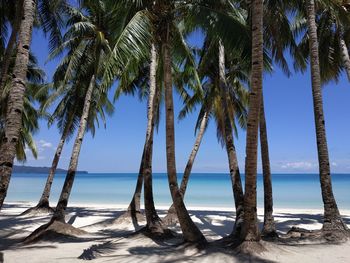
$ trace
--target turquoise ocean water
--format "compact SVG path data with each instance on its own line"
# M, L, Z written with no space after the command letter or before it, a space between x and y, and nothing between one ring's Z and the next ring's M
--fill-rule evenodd
M128 204L132 196L136 182L137 174L120 173L115 174L91 173L89 174L77 174L70 200L71 203L114 204ZM322 208L322 204L318 174L273 174L273 180L274 202L275 207L286 208ZM217 207L225 207L229 208L234 206L231 184L228 174L215 173L194 173L191 176L186 195L185 201L188 206ZM11 180L8 195L6 201L30 201L37 202L40 197L47 175L43 174L14 174ZM350 209L350 174L333 174L332 176L335 195L340 209ZM166 173L158 173L153 175L154 193L155 201L156 205L169 205L171 200ZM54 205L57 200L64 181L65 174L58 174L55 179L53 185L51 202ZM258 206L263 208L262 176L258 174ZM182 175L179 175L179 181Z

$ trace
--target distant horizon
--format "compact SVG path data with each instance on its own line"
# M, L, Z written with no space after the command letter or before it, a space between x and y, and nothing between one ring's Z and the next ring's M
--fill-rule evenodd
M140 173L138 171L132 172L123 172L119 171L113 172L90 172L92 171L78 169L77 173L86 174L136 174ZM271 174L291 175L294 174L315 175L320 173L317 172L272 172ZM191 172L191 174L225 174L229 175L229 172L211 171L213 172ZM21 166L35 168L51 168L48 166L41 166L23 165L25 164L20 165L16 164L16 166ZM13 174L45 174L47 173L32 172L34 173L16 172ZM338 175L342 174L346 175L350 175L350 173L344 172L331 172L331 176L333 174L338 174ZM153 174L167 174L167 171L156 171L158 172L153 172ZM66 170L66 168L59 167L56 169L62 170ZM257 175L263 175L262 172L258 172ZM181 174L184 172L178 172L177 170L177 174ZM65 174L61 172L60 172L57 174ZM241 173L241 175L245 175L245 173ZM85 173L80 173L83 172Z

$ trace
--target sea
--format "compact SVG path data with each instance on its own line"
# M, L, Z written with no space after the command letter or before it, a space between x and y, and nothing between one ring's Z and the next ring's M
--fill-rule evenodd
M81 204L104 204L127 205L130 201L134 191L138 174L134 173L89 173L87 174L77 174L70 198L70 203ZM274 207L278 208L323 209L319 178L318 174L272 174ZM228 174L222 173L193 173L190 178L185 198L186 205L190 207L234 208L234 203L230 178ZM47 174L33 174L13 174L10 184L6 201L17 202L37 202L41 196L44 185L46 181ZM338 205L340 209L350 209L350 174L332 174L332 180L334 192ZM153 176L153 187L155 204L159 206L166 206L171 204L171 198L166 173L155 173ZM56 203L63 185L65 174L57 174L52 185L52 192L50 201L53 206ZM263 207L263 184L262 175L258 175L257 180L257 195L258 207ZM180 183L182 175L178 173L178 179ZM244 174L243 176L243 186L244 184Z

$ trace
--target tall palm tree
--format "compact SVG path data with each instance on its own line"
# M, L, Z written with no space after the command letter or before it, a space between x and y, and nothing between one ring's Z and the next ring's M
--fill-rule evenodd
M154 28L152 34L154 33L155 45L159 45L162 41L158 36L161 32L165 32L161 21L164 19L163 14L159 13L159 10L165 10L159 7L161 6L164 7L164 5L156 0L156 2L150 1L142 1L143 7L143 15L146 16L152 17L153 21L153 26ZM174 58L176 61L179 57L183 57L184 54L190 62L192 69L194 62L190 57L188 50L184 42L185 42L174 20L174 21L170 21L172 29L172 34L174 34L173 40L175 40L177 44L174 50ZM139 208L140 193L141 191L143 178L142 177L141 171L143 168L144 162L141 162L140 171L138 178L137 184L133 198L129 208ZM178 66L174 65L173 58L170 65L173 69ZM160 56L160 61L162 61L162 65L164 65L164 56ZM186 237L188 231L184 231L184 228L183 231L186 240L189 240ZM177 50L180 45L181 52L177 55ZM161 73L160 80L164 80L163 79L165 75ZM145 157L145 149L143 155L143 161ZM163 48L160 49L162 54ZM164 66L160 70L164 70ZM182 82L179 86L183 86ZM183 213L188 211L180 211ZM137 3L139 1L132 1ZM183 94L182 90L180 94ZM195 71L191 70L193 71L195 75ZM178 85L176 84L177 89ZM145 185L146 188L146 182Z
M72 81L63 90L59 88L49 96L47 100L42 105L41 111L45 111L59 98L60 100L49 118L48 123L50 127L56 120L61 136L53 158L51 167L40 200L36 206L28 209L22 214L35 213L50 213L54 211L50 206L49 201L51 190L51 188L62 150L66 141L71 137L78 126L82 113L84 103L85 93L81 91L81 82L77 81L76 82ZM112 115L114 108L112 104L108 99L106 94L102 94L97 91L93 96L92 102L89 113L87 123L87 130L91 131L94 137L95 131L95 121L98 125L100 118L105 126L106 125L105 114ZM66 63L58 67L54 75L54 81L59 82L63 77L61 74L65 71ZM83 71L85 66L81 63L79 67L78 71Z
M270 163L269 152L267 131L265 115L264 103L263 94L261 97L261 103L259 124L260 142L262 165L263 174L264 196L264 220L262 232L262 235L266 237L276 237L277 235L273 214L273 202L272 187L272 183Z
M170 234L170 232L163 224L157 213L155 208L153 195L152 184L152 165L153 137L155 120L154 119L154 112L157 107L156 102L157 104L156 92L157 86L156 82L157 76L157 54L158 54L156 45L152 44L151 52L150 75L149 94L147 119L148 119L146 136L146 140L144 149L145 161L143 165L144 189L144 200L145 204L146 224L145 230L153 235L162 236L166 236Z
M247 80L244 70L247 70L247 66L235 52L229 52L225 58L223 47L214 39L207 37L201 52L201 57L198 68L200 78L203 79L203 86L204 94L197 93L187 101L186 105L180 113L180 119L186 116L188 112L191 112L196 104L202 104L197 121L196 128L198 132L195 143L189 158L181 183L180 192L184 197L193 163L204 133L210 119L214 118L217 125L217 132L218 138L225 147L228 154L229 168L233 190L235 198L235 206L240 216L243 208L243 196L237 158L232 136L233 130L237 135L236 119L242 128L245 128L246 111L245 107L247 103L247 93L240 81ZM175 208L172 204L165 219L168 224L172 224L177 221ZM220 83L220 77L224 82L224 87ZM218 49L222 49L218 57ZM224 64L227 57L229 63ZM241 222L240 219L235 222ZM219 64L219 56L221 61ZM236 226L234 231L236 233Z
M236 212L236 219L233 234L239 236L241 229L241 224L243 213L243 206L244 198L242 184L239 169L237 156L235 148L233 141L233 137L232 133L233 131L231 123L227 99L227 87L225 57L225 49L223 44L221 40L219 40L219 82L221 102L221 106L223 109L223 132L229 164L229 169L231 177L232 185L234 196Z
M0 187L0 209L1 209L6 196L8 187L10 180L14 160L16 152L16 146L19 139L19 135L22 124L23 103L25 91L25 81L29 58L29 50L34 19L36 0L28 0L24 2L23 9L23 19L20 26L18 42L16 60L13 73L14 77L12 81L12 87L8 99L8 104L6 116L4 135L3 142L0 147L0 174L1 178Z
M159 32L161 47L163 58L164 82L165 96L166 128L166 145L167 167L169 186L172 198L177 214L184 237L187 242L191 242L198 243L205 242L205 238L190 217L183 201L178 185L176 172L175 151L174 117L172 78L171 56L172 44L172 30L175 12L174 11L175 7L171 1L165 0L167 1L156 1L156 4L154 13L159 15Z
M80 234L81 232L65 222L65 212L74 181L78 163L79 156L88 121L89 112L93 101L93 97L98 96L106 92L111 82L103 81L103 76L110 73L111 68L117 67L121 69L124 65L119 55L124 55L127 57L137 56L139 49L132 49L139 46L129 46L135 43L128 42L134 37L130 33L140 31L140 27L147 21L135 20L126 26L119 35L115 35L110 32L119 24L119 17L115 15L117 4L107 1L101 1L97 3L92 0L81 1L81 9L71 8L68 10L70 17L67 23L70 25L65 35L63 45L53 52L54 56L67 49L67 54L61 63L65 69L62 82L60 85L64 88L69 81L78 81L80 86L86 88L83 106L78 129L74 144L66 178L54 213L49 223L41 226L25 239L27 243L45 235L46 231L55 231ZM140 41L147 41L147 36L144 36ZM78 71L80 65L84 65L84 69ZM140 33L138 37L143 37ZM115 45L114 50L111 45ZM94 95L94 91L99 91L95 94ZM112 55L113 59L109 59Z
M50 46L54 47L56 43L57 37L59 30L59 23L55 23L61 14L61 7L66 5L64 0L49 1L33 0L23 0L22 16L15 17L21 21L19 26L17 43L16 58L13 74L15 76L12 81L12 87L9 95L5 126L5 134L3 143L0 148L0 174L1 178L0 187L0 209L1 209L7 193L8 186L10 181L16 149L16 144L19 139L20 128L21 130L24 97L25 91L25 80L29 57L29 52L33 27L36 13L46 16L41 20L44 31L50 33ZM44 11L53 10L58 11L54 17L51 12L43 14ZM52 3L56 8L50 8Z
M262 89L263 65L263 1L261 0L253 0L251 3L252 13L251 11L252 27L252 62L251 85L251 89L249 99L249 107L247 127L246 148L245 177L244 213L244 220L242 232L242 240L254 243L260 241L260 235L257 223L257 201L256 190L257 158L257 151L258 131Z
M326 136L324 115L323 108L323 102L321 84L321 79L319 59L319 49L317 33L317 28L315 14L315 4L314 0L307 0L305 4L306 9L309 41L309 47L311 68L312 86L312 92L314 108L314 112L316 132L319 166L321 188L324 207L324 217L323 230L325 231L346 230L347 228L340 215L333 193L331 180L327 141Z

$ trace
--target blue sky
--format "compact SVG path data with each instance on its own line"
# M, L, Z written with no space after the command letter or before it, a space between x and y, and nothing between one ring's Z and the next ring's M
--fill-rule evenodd
M275 72L271 75L264 75L264 94L270 149L271 168L273 173L318 173L318 168L316 144L309 71L303 75L295 74L288 79L279 68L275 68ZM79 161L79 169L91 172L138 172L145 137L146 121L146 102L141 103L137 98L123 96L115 104L115 114L107 120L107 130L102 127L98 129L94 138L89 133L85 137ZM350 103L350 84L344 75L338 84L331 83L323 88L327 135L332 172L343 173L350 173L350 139L349 135L350 125L349 117ZM193 172L228 172L228 165L226 152L217 141L215 125L211 122L204 138L193 168ZM194 128L197 112L193 112L187 119L176 122L176 151L177 171L182 172L185 166L194 142ZM58 129L53 125L49 130L46 123L42 121L40 127L40 132L35 135L40 157L36 161L30 154L26 165L39 166L50 166L59 138ZM49 80L56 67L57 61L50 62L45 64L48 52L47 41L43 36L41 32L35 31L33 35L32 50L37 57ZM166 172L165 143L165 128L164 115L163 113L159 130L154 139L154 147L153 168L154 172ZM245 146L245 132L240 131L235 143L241 171L244 171ZM65 146L59 167L68 168L73 139ZM191 44L197 44L201 42L201 33L196 33L190 39ZM182 106L179 96L174 96L176 115ZM258 171L261 171L260 157Z

